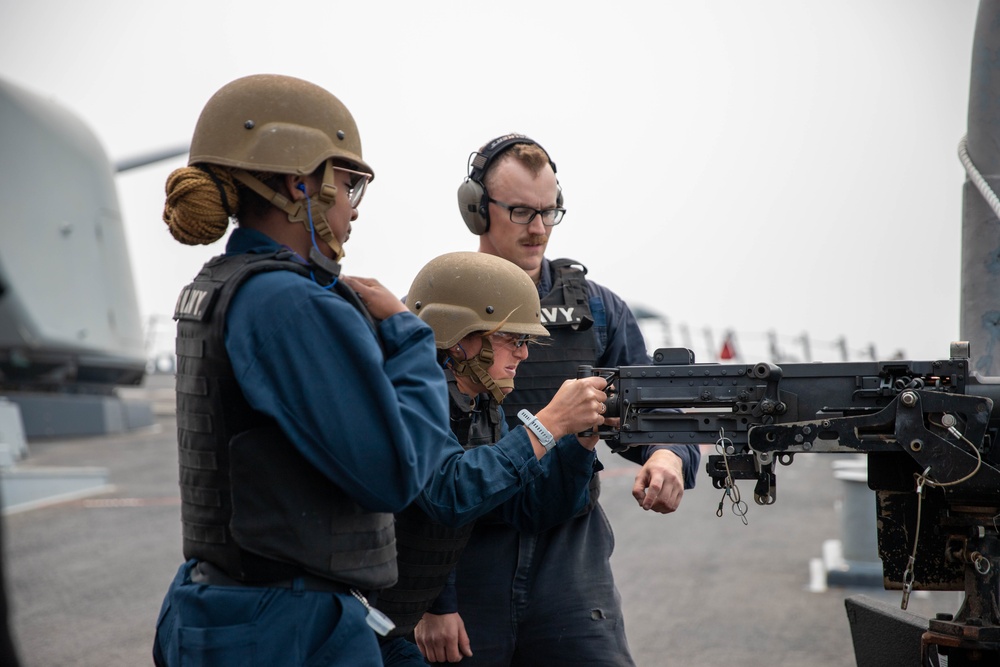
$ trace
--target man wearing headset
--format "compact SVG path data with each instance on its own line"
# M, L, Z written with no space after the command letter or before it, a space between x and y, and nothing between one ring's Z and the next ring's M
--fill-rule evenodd
M537 665L568 664L633 665L625 635L620 600L609 564L614 538L598 499L599 479L594 475L589 506L571 519L542 533L526 533L504 524L477 524L456 571L457 606L448 613L426 614L416 628L416 639L426 655L474 665ZM538 143L521 134L508 134L492 140L470 156L469 175L458 191L459 210L469 230L480 237L479 251L504 258L520 267L536 283L551 343L535 349L519 370L517 388L504 402L510 427L517 425L520 408L531 412L547 402L564 378L575 377L579 364L608 367L650 363L641 332L627 305L613 291L585 278L586 267L571 259L548 260L544 254L552 231L566 213L554 162ZM627 450L621 455L642 465L631 492L642 509L666 514L677 510L685 488L693 488L701 453L696 445L648 445Z

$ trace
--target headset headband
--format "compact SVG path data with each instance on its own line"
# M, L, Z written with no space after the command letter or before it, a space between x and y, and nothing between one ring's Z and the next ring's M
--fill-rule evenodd
M480 151L476 151L470 156L468 178L482 184L482 179L490 163L507 148L516 144L529 144L537 146L544 152L554 173L557 171L555 163L551 159L548 152L538 143L525 135L517 133L509 133L496 138L486 144Z

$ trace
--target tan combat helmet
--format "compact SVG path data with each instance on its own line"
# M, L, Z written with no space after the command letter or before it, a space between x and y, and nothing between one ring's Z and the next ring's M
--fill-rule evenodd
M548 332L541 324L541 312L537 288L524 271L514 264L502 258L480 252L455 252L439 256L424 266L414 279L406 298L408 308L434 330L436 348L446 350L473 332L491 333L500 332L522 335L547 336ZM456 376L467 376L481 382L499 402L503 399L502 387L513 387L511 380L494 381L487 373L493 359L493 349L488 337L483 337L483 349L474 357L462 361L454 360L450 367Z
M310 225L307 207L275 192L249 172L308 175L326 162L323 184L319 192L310 197L313 221L317 234L341 257L344 250L327 225L324 213L333 205L337 190L334 184L331 160L346 163L351 168L374 176L372 169L363 159L360 136L352 115L340 100L320 86L290 76L263 74L240 78L224 86L209 100L198 119L192 139L188 165L211 164L233 168L233 176L288 214L290 221Z

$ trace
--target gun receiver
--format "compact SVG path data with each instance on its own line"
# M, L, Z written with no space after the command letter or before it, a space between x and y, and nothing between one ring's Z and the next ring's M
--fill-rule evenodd
M737 479L755 479L754 499L763 506L776 502L776 464L790 465L799 453L851 453L868 455L868 486L876 492L879 548L886 588L903 588L905 605L911 589L966 590L966 601L954 621L931 620L931 631L990 643L1000 641L1000 540L997 533L1000 520L1000 378L984 378L969 370L968 344L955 343L949 359L929 361L890 361L833 363L739 364L694 363L693 354L687 349L657 349L652 365L608 368L580 367L579 376L600 375L610 381L605 417L619 417L618 428L601 427L597 433L616 451L644 444L716 444L716 454L708 456L707 471L715 487L733 499Z

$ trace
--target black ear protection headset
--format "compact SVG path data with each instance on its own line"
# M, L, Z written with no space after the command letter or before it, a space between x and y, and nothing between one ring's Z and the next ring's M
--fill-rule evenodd
M548 156L548 152L537 142L522 134L510 133L489 141L480 151L476 151L470 154L467 177L460 186L457 193L460 212L469 230L476 235L481 235L488 231L490 223L488 210L489 196L483 183L484 176L490 164L509 147L518 144L530 144L538 146ZM557 207L563 207L563 197L561 187L559 187L556 204ZM549 156L549 164L555 173L556 166Z

